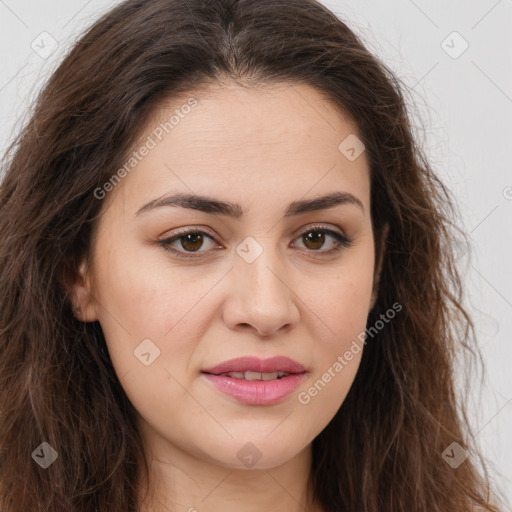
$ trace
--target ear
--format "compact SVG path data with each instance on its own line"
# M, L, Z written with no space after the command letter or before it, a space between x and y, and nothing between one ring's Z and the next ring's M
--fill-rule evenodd
M383 262L385 253L385 245L387 237L389 230L389 224L385 224L382 230L380 241L380 249L379 254L376 255L376 260L373 284L373 287L369 311L371 311L375 305L378 295L378 289L382 267Z
M92 322L98 320L96 305L92 294L93 290L92 289L90 276L86 258L84 257L79 264L77 273L73 277L69 286L69 293L74 316L79 320L83 322Z

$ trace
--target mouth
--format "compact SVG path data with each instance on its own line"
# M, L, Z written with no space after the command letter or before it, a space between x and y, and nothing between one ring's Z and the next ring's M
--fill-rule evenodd
M202 370L201 373L214 388L233 398L238 402L251 405L271 405L282 400L293 392L306 375L306 371L303 365L293 360L283 356L279 356L264 360L250 356L230 360L213 367Z
M229 372L216 374L207 372L202 372L211 375L223 376L241 380L252 381L263 381L278 380L292 374L288 372L277 371L273 372L264 372L246 371L244 372Z

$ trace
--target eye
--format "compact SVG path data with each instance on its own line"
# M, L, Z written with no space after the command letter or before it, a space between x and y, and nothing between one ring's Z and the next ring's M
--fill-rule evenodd
M335 252L352 245L353 240L345 236L338 232L322 226L317 226L304 231L303 233L298 239L302 240L307 249L311 249L314 252L319 252L323 254L329 254ZM334 241L332 248L325 250L320 250L329 238Z
M351 246L354 240L347 237L338 232L323 226L315 226L303 232L296 240L300 240L305 244L305 248L310 250L307 252L318 253L322 255L330 254ZM201 230L186 230L179 232L173 236L156 242L165 250L179 257L189 258L194 257L200 257L195 253L201 253L208 252L208 250L200 250L204 245L205 241L209 241L212 247L215 245L213 236ZM329 238L332 240L330 249L324 250L320 250L326 243Z
M166 250L182 257L195 257L191 254L185 254L188 253L207 252L198 250L203 246L205 240L209 240L213 243L214 238L202 230L188 230L166 239L157 242ZM177 243L185 251L177 250L175 244Z

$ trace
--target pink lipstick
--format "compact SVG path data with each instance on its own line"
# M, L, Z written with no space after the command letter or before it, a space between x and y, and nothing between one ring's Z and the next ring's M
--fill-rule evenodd
M202 370L203 376L220 391L235 398L239 402L252 405L270 405L280 401L293 392L306 375L303 365L293 360L283 356L278 356L266 359L248 356L229 360L215 366Z

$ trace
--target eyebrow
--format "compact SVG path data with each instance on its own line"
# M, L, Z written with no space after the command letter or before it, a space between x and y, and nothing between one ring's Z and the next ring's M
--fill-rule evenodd
M210 197L193 194L177 193L172 195L153 200L143 206L135 212L135 217L146 212L163 207L176 207L187 208L200 211L209 214L219 214L228 216L237 219L241 217L244 213L242 208L239 204L221 201ZM308 200L300 200L290 203L285 212L284 217L289 217L311 212L327 209L340 205L354 205L361 209L364 214L365 210L363 204L358 198L351 194L346 192L336 192Z

